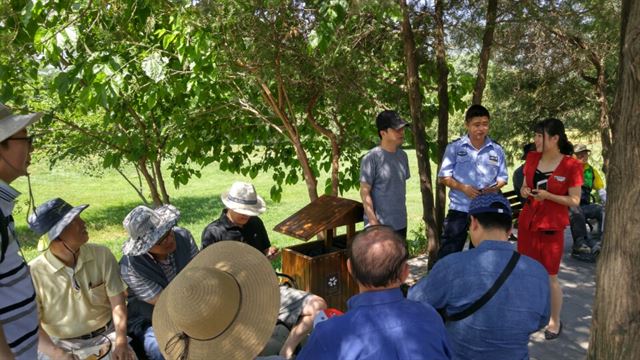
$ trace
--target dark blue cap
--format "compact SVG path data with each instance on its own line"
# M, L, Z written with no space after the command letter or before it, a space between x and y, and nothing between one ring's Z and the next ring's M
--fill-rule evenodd
M495 213L504 214L510 217L512 216L512 211L510 205L508 201L502 194L496 193L485 193L479 195L473 199L470 204L469 211L469 215L474 215L484 213Z
M39 237L48 232L49 241L57 238L67 225L89 205L82 205L75 207L72 206L61 198L55 198L44 203L36 208L33 214L30 215L28 221L29 228Z

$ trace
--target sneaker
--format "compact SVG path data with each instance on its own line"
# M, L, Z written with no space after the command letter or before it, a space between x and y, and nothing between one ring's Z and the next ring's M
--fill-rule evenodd
M573 247L572 251L572 255L573 253L584 254L589 254L592 252L590 247L587 245L583 243L577 247Z
M596 259L596 255L589 253L578 253L572 252L571 257L579 261L590 263L595 263Z

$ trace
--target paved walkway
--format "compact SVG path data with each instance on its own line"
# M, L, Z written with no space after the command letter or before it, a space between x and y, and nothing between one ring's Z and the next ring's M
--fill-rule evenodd
M592 306L595 294L595 271L596 265L577 261L570 256L572 241L568 228L565 232L565 250L560 270L559 277L564 294L564 300L561 317L563 322L563 330L561 335L558 339L551 341L545 340L543 330L532 335L529 343L530 355L532 360L567 360L584 359L587 352L592 314ZM411 271L409 282L415 281L423 276L426 272L428 258L424 255L409 260Z

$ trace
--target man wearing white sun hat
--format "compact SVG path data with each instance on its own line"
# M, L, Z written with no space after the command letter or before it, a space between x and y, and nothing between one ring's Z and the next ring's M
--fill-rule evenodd
M215 243L227 240L238 241L248 244L260 251L271 260L278 256L280 251L275 247L271 246L266 229L262 221L258 216L266 210L265 201L258 195L253 185L245 182L235 182L228 191L221 194L221 200L225 206L220 217L205 228L202 234L202 244L203 248ZM287 359L293 356L296 348L313 327L313 321L318 311L326 309L326 302L318 296L285 286L280 286L280 307L278 319L291 328L289 335L280 351L281 356Z

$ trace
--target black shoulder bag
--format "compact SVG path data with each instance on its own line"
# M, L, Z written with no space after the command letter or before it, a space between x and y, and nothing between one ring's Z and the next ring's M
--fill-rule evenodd
M514 251L512 256L504 269L490 289L485 294L464 310L455 314L447 315L445 308L436 309L442 317L444 322L451 321L459 321L471 315L487 303L495 294L504 283L515 267L520 257L518 252Z

